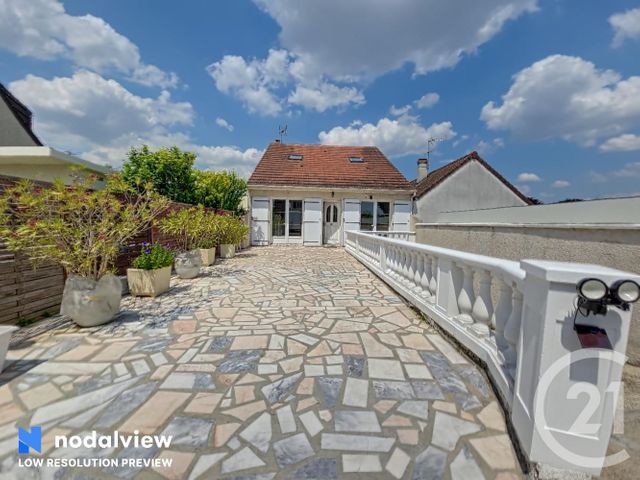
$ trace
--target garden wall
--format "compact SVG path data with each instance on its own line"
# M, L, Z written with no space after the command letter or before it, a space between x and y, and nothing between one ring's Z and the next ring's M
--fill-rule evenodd
M64 272L61 267L54 265L41 266L35 269L28 260L22 255L9 251L4 244L0 242L0 324L14 324L44 316L58 314L65 280ZM158 242L171 248L177 246L177 237L161 233L158 229L152 227L143 232L119 253L115 266L118 274L125 274L132 261L139 253L144 242ZM18 178L0 175L0 194L6 188L17 182ZM191 205L174 202L170 205L171 210L187 208ZM212 209L206 209L221 214L229 214L230 212ZM51 184L43 182L33 182L40 186L46 187Z

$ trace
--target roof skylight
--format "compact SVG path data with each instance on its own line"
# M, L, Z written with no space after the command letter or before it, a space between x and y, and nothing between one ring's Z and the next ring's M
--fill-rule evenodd
M363 163L364 161L363 157L353 156L348 158L351 163Z
M303 155L299 154L290 154L288 157L289 160L296 160L298 161L303 159Z

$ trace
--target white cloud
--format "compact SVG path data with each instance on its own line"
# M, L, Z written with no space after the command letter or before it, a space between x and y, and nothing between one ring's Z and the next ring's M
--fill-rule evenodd
M180 127L187 127L192 124L194 113L190 102L173 102L168 92L164 91L157 98L141 97L133 94L116 81L108 80L93 72L78 71L71 77L57 77L50 80L30 75L9 85L11 91L34 110L35 129L43 140L57 148L73 151L88 160L119 167L126 156L127 150L132 146L147 144L154 148L175 145L183 149L195 152L198 156L198 164L201 168L232 169L245 176L251 171L263 153L255 148L242 149L234 146L210 146L197 143L186 133L173 130Z
M158 67L142 63L138 47L127 38L117 32L102 19L91 15L77 16L69 15L59 0L0 0L0 46L18 55L48 60L66 58L74 62L77 66L99 72L114 70L124 74L137 83L165 88L175 86L178 81L175 74L162 71Z
M537 174L533 173L531 173L523 172L518 175L517 180L519 182L537 182L541 181L541 179Z
M435 123L428 127L420 125L415 117L404 116L397 119L382 118L376 124L368 123L343 127L335 127L327 132L323 131L319 133L319 141L324 144L377 146L386 154L390 156L400 156L412 154L419 154L425 152L427 138L432 137L451 139L456 135L451 122Z
M323 112L331 108L346 106L352 104L359 105L365 103L364 95L354 87L340 87L330 83L323 82L315 88L311 88L300 85L296 87L295 91L290 94L288 98L288 102L312 110Z
M389 113L393 116L402 116L408 114L411 110L411 105L405 105L401 107L397 107L393 104L389 109Z
M419 99L415 101L416 108L425 109L429 108L433 106L439 101L440 97L437 93L432 92L424 95Z
M524 139L537 140L552 138L560 138L586 146L591 146L600 139L621 133L625 129L640 122L640 76L634 76L624 79L617 73L611 70L600 70L592 63L577 57L554 55L537 62L516 74L509 90L503 97L501 106L489 101L483 108L481 117L490 129L509 129L517 136Z
M481 154L489 154L493 153L497 150L504 147L504 141L501 137L497 137L490 141L480 140L476 146L476 150ZM454 147L456 146L454 142Z
M233 132L234 130L234 126L226 121L224 118L218 117L215 121L217 125L229 131L229 132Z
M622 169L616 170L612 173L614 177L625 178L635 178L640 179L640 162L629 162L631 163L626 163Z
M563 180L557 180L552 183L552 187L555 188L565 188L570 186L571 185L570 182Z
M308 78L309 73L302 64L294 60L286 50L276 50L272 49L264 60L254 59L247 61L241 56L227 55L207 68L218 89L223 93L237 97L242 101L250 112L271 116L279 114L286 103L321 112L331 108L364 103L364 96L356 87L339 86L322 79L318 80Z
M412 63L418 75L455 65L466 54L474 53L478 47L492 38L506 22L536 9L537 0L463 0L455 2L444 2L437 0L405 0L396 4L378 0L325 0L321 2L305 2L297 0L256 0L254 1L280 25L280 44L305 63L307 69L337 80L371 79L402 66L406 63Z
M619 151L629 151L640 150L640 135L630 134L624 134L617 137L611 138L606 141L600 145L599 149L606 152Z
M608 20L611 26L614 30L614 37L612 43L613 47L618 47L622 45L626 39L640 39L640 7L611 15Z

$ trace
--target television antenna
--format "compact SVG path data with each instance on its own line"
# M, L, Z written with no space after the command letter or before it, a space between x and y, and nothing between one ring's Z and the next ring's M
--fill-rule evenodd
M288 125L286 124L283 126L279 125L278 129L279 131L279 138L281 144L282 142L282 137L287 135L287 133Z
M447 139L440 137L429 137L427 140L427 160L430 160L430 154L434 149L433 147L439 142L444 141Z

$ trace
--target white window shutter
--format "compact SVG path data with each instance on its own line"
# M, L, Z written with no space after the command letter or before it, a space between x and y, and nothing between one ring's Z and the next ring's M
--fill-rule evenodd
M305 198L303 204L303 244L312 246L317 245L322 245L322 200L317 198Z
M360 230L360 200L354 199L344 199L343 217L344 231Z
M253 197L251 201L251 244L256 246L263 245L268 245L269 241L269 222L270 198Z
M410 231L410 226L411 206L410 201L395 201L393 205L394 205L394 209L392 219L392 231Z

